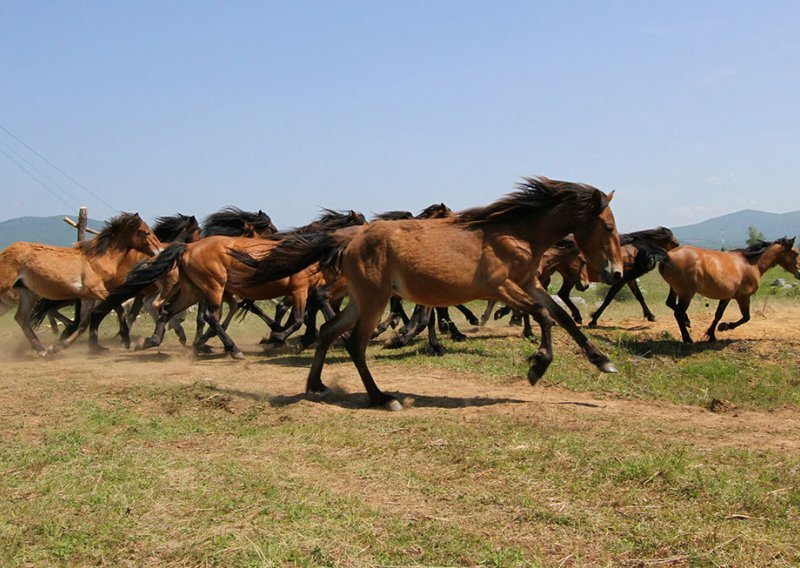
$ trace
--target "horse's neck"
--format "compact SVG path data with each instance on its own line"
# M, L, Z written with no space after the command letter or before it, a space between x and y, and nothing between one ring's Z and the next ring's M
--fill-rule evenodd
M777 264L777 259L781 251L781 247L778 245L772 245L766 249L759 258L756 264L758 270L761 276L768 270Z
M135 263L138 258L138 254L134 249L128 248L122 248L118 246L109 246L107 250L102 254L94 256L87 256L86 261L92 268L96 272L103 275L106 280L112 278L121 270L125 268L129 268Z

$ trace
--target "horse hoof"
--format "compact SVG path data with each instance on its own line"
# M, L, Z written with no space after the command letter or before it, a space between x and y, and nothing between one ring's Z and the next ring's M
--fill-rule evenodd
M610 360L606 360L598 365L598 368L602 371L606 373L618 373L618 368Z
M425 354L432 356L441 356L445 355L446 349L440 345L435 347L427 346L424 350Z
M245 356L242 352L237 349L237 350L230 352L230 357L235 360L244 360Z
M530 367L528 371L527 376L529 383L533 386L535 386L541 378L542 376L534 367Z
M598 322L594 320L593 320L588 323L588 327L591 328L596 328L598 324ZM579 322L575 321L577 322L575 323L581 323Z
M306 390L306 399L313 401L323 401L332 391L327 387L323 387L323 390Z
M723 323L725 322L718 324L718 330L721 331L726 331L730 329L730 327L728 323Z
M110 351L109 348L103 346L98 344L92 344L94 345L90 345L90 351L92 354L101 355L106 354Z
M654 315L650 315L646 317L647 321L651 322L655 322L657 321L657 317Z
M37 350L36 353L38 357L43 358L47 357L50 353L48 349L45 349L41 350Z
M396 399L391 399L385 403L384 405L384 409L395 412L404 410L402 404Z
M452 340L456 342L463 342L467 340L467 336L463 334L459 334L459 335L452 336Z

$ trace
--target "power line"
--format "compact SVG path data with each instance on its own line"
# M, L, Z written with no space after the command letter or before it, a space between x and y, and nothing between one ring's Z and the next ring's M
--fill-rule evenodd
M6 149L14 154L17 158L23 162L30 168L37 172L41 177L45 179L51 184L57 188L64 194L76 203L81 202L78 198L66 189L62 187L39 168L28 160L19 152L7 143L4 141L0 140L0 144L6 147ZM23 167L19 164L16 165Z
M116 213L120 211L109 204L101 197L76 180L30 146L8 129L0 124L0 128L30 151L68 179L92 196L109 209Z
M71 209L75 206L67 201L60 195L34 175L14 158L11 154L7 153L3 148L0 148L0 153L4 154L11 161L36 182L49 192L51 194Z

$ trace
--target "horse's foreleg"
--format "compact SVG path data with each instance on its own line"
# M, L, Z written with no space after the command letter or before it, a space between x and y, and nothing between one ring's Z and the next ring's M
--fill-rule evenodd
M141 294L137 294L134 298L132 303L128 311L126 318L128 325L132 327L138 316L143 306L145 306L145 297ZM152 302L149 304L152 305Z
M573 320L565 310L558 305L546 291L538 288L532 284L526 291L530 294L536 302L544 306L558 325L565 329L580 347L587 359L601 370L605 372L617 372L617 368L604 353L595 346L581 331ZM536 317L535 312L530 313Z
M750 297L740 299L736 299L742 315L741 319L735 322L724 323L720 323L718 329L721 331L725 331L733 329L749 321L750 319Z
M715 331L719 322L722 317L725 310L731 299L726 299L724 300L720 300L717 308L715 314L714 318L710 326L705 335L708 341L716 341ZM720 326L721 331L723 326Z
M394 296L390 299L389 306L389 313L385 320L379 323L372 335L372 338L377 338L391 326L392 328L396 327L398 319L403 318L404 325L408 323L408 318L402 306L402 301L399 297Z
M570 298L570 293L574 287L574 285L565 281L557 293L558 297L563 301L570 311L572 319L578 324L582 324L582 315Z
M336 339L344 333L353 328L358 315L358 308L356 303L351 300L346 307L330 320L321 326L317 346L307 380L306 395L314 397L322 397L331 391L321 381L321 374L329 348Z
M269 338L269 343L283 343L295 332L303 325L304 317L306 314L306 299L298 295L293 300L293 308L291 322L283 331L276 333L277 332L272 332Z
M531 314L540 326L541 336L540 345L536 353L529 358L530 365L527 377L531 385L535 385L544 374L551 363L553 358L552 349L552 328L554 321L545 308L541 305L537 305L531 310ZM527 313L525 319L528 329L530 329L530 321Z
M402 406L397 399L382 392L376 384L368 368L366 360L366 349L372 332L379 321L384 307L388 301L388 296L382 303L380 298L370 298L370 306L362 307L357 317L352 332L344 343L359 373L372 405L381 406L389 410L402 410Z
M629 288L641 306L643 311L643 315L648 321L652 322L656 321L656 317L649 308L646 303L642 293L635 278L627 283Z
M446 307L436 307L435 311L438 317L439 326L440 332L449 331L453 340L459 342L466 341L467 336L460 331L452 320L449 315L449 309Z
M411 317L408 323L400 329L398 333L386 343L386 348L398 348L403 347L409 344L413 338L420 334L426 328L431 314L428 307L417 304L414 309Z
M587 326L591 327L596 327L599 318L619 291L626 283L623 281L618 281L611 286L606 295L600 307L596 311L591 314L591 319Z
M126 349L130 348L131 341L130 336L130 329L125 314L124 308L121 305L114 308L118 318L119 324L119 334L123 345ZM90 346L98 346L96 340L93 345L92 343L90 334Z

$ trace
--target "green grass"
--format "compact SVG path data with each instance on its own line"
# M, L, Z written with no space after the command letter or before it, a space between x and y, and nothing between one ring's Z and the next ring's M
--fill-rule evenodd
M67 406L63 419L70 425L44 427L35 441L6 437L0 455L0 544L0 564L119 564L123 563L239 565L529 565L570 556L574 564L609 563L675 557L693 565L800 563L796 534L800 524L800 460L756 450L701 450L688 444L659 440L657 434L606 426L597 432L514 415L485 415L467 424L457 413L399 416L373 411L310 413L308 408L254 403L234 410L209 401L217 392L196 384L188 387L127 388L129 402L108 406L82 400Z

